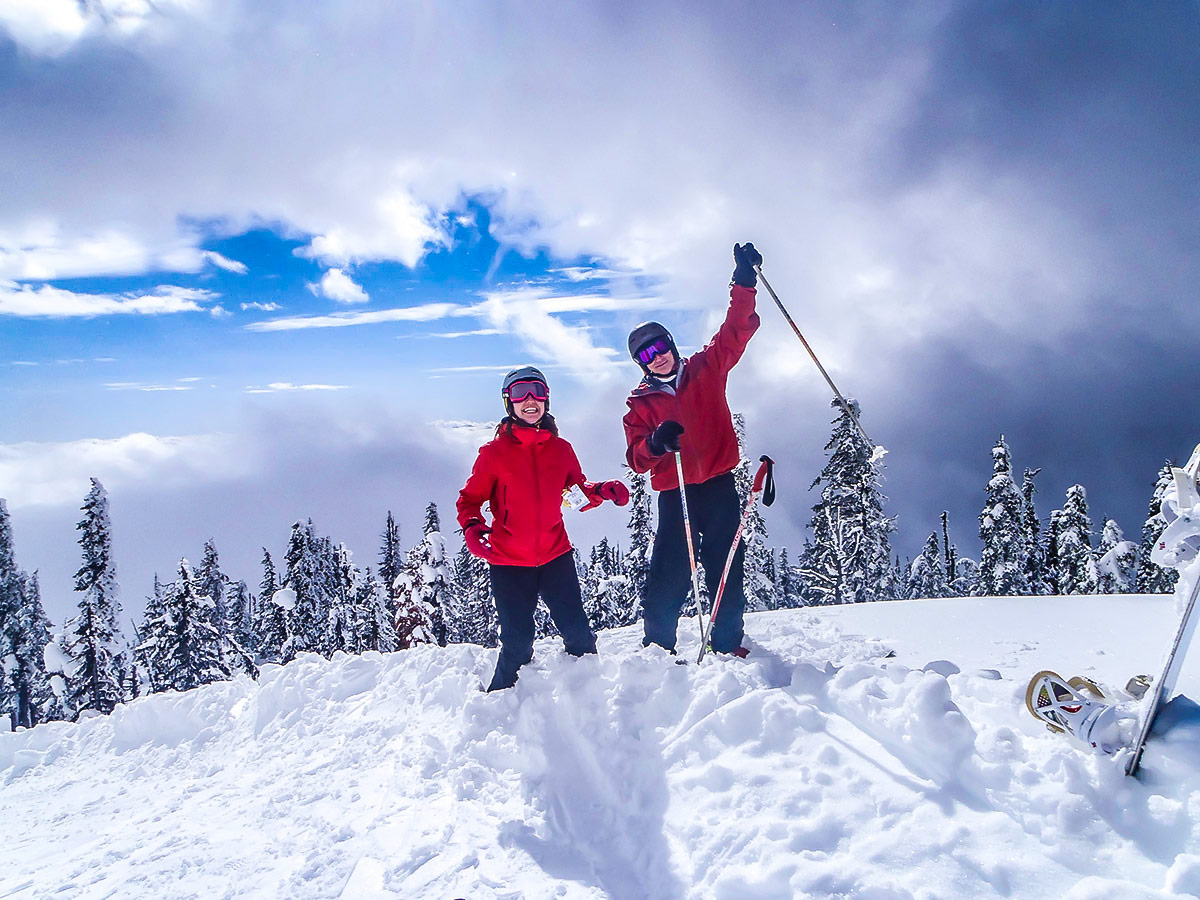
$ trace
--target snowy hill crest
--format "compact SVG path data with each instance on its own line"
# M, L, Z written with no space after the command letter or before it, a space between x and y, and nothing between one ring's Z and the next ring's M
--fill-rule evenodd
M1194 822L1200 791L1195 745L1167 747L1151 765L1166 784L1125 779L1118 767L1039 730L1021 707L1022 684L1000 672L906 657L879 659L881 645L841 633L825 611L754 614L747 631L759 637L750 660L678 666L662 651L641 649L633 629L603 633L599 657L574 660L546 641L514 690L486 696L478 691L495 653L467 645L325 659L311 654L249 678L137 700L107 716L0 736L0 799L10 811L0 829L8 863L0 874L0 897L138 897L444 898L714 898L859 897L880 900L945 897L1166 898L1200 890L1200 864ZM872 604L918 620L936 605Z

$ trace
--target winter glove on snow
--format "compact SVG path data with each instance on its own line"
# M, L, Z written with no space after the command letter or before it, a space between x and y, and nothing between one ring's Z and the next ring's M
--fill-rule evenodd
M659 456L669 453L679 452L680 448L679 438L684 432L683 425L673 420L664 420L655 430L647 440L647 446L652 455Z
M629 492L622 482L614 480L599 483L585 482L581 487L590 502L579 510L587 511L601 505L604 500L610 500L618 506L625 506L629 501Z
M464 528L464 541L470 553L475 556L488 562L492 562L493 553L489 538L491 530L480 521L475 520L468 523Z
M757 283L757 274L754 267L762 264L763 258L751 242L743 244L735 244L733 250L735 262L735 267L732 277L733 283L744 287L754 288Z

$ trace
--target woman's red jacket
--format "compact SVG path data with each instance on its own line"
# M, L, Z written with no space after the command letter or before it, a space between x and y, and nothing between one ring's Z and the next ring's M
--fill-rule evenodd
M572 549L563 521L562 510L563 491L574 485L584 485L585 479L575 453L570 443L546 430L529 427L505 427L497 437L480 448L478 457L457 501L457 519L462 528L472 521L484 521L481 505L488 502L493 519L489 538L493 553L492 563L500 565L531 566L544 565Z

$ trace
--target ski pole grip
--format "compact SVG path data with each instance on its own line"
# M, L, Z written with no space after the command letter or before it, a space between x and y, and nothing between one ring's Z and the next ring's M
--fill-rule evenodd
M760 459L760 466L755 476L752 489L753 493L763 492L763 505L769 507L775 499L775 490L773 476L773 461L768 455L762 455Z

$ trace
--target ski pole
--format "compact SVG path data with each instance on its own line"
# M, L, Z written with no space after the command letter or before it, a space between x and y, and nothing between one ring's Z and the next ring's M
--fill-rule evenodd
M703 633L697 664L703 660L711 633L720 605L730 570L744 531L758 497L765 492L764 505L769 506L774 502L773 461L764 454L760 459L760 466L755 476L750 494L746 504L726 560L707 625Z
M676 466L682 505L682 510L688 554L691 570L691 578L697 613L697 619L701 634L703 649L704 630L703 617L700 598L697 565L690 525L684 481L684 476L681 455L681 451L675 451Z
M805 348L839 402L863 438L873 449L871 460L873 463L887 453L886 449L872 441L846 399L837 387L790 315L772 288L762 271L760 266L755 265L755 270L758 276L788 323Z

